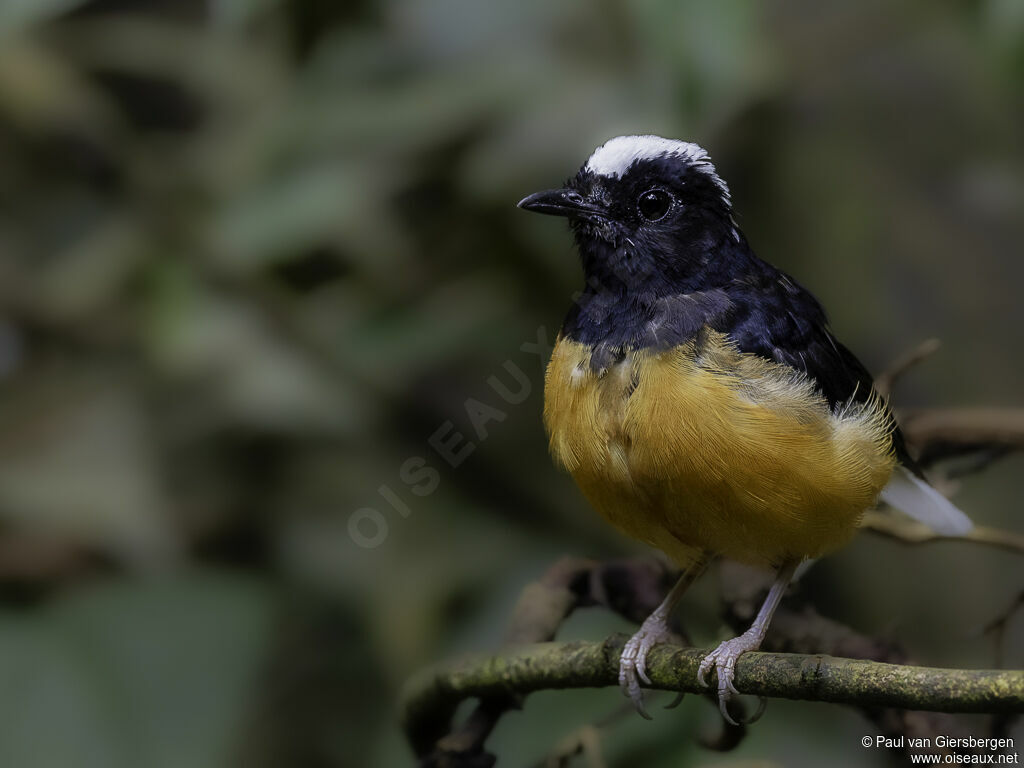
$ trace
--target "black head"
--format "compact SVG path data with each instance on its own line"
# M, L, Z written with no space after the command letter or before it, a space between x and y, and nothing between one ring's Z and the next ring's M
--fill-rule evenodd
M597 281L609 288L659 292L671 285L676 288L703 271L713 258L713 252L723 240L740 240L732 218L729 189L717 174L706 151L695 144L652 136L619 136L599 147L576 175L561 189L544 191L525 198L518 205L526 210L567 217L572 226L588 280Z

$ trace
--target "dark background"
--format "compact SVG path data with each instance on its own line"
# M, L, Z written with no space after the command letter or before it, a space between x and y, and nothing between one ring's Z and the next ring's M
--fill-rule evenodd
M902 3L777 0L771 2L390 0L346 2L263 0L4 0L0 10L0 764L7 766L353 766L410 764L395 718L396 689L418 667L465 650L494 647L519 589L562 553L604 558L645 552L603 525L548 459L541 423L540 360L520 349L542 327L552 337L581 278L564 224L515 209L522 195L561 183L607 137L651 131L707 146L732 190L740 223L757 251L811 288L830 311L835 331L876 371L926 337L940 337L944 348L899 384L895 406L1021 405L1024 271L1024 5L1016 0ZM803 587L822 613L903 643L923 664L993 666L993 643L980 631L1022 588L1018 556L965 543L907 547L867 534L811 571ZM874 764L885 755L859 746L869 727L853 710L776 700L737 752L718 756L695 747L694 732L717 725L712 707L690 700L676 711L618 721L602 733L606 765ZM506 766L531 765L575 727L620 707L617 690L539 694L502 722L491 743ZM980 523L1019 530L1020 456L962 483L956 501ZM720 634L713 574L684 603L696 641L710 644ZM486 383L509 359L532 376L533 394L514 408L503 405ZM428 438L449 419L477 447L454 469L428 447ZM479 441L465 417L467 397L501 406L507 416ZM573 618L563 636L597 639L626 624L595 612ZM418 497L399 475L412 456L438 471L434 492ZM1003 663L1021 667L1024 621L1011 621Z

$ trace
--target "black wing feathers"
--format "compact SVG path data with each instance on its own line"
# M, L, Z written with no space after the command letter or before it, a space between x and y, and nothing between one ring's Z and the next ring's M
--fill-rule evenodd
M762 262L758 271L736 282L729 292L736 310L727 318L722 317L716 329L728 334L741 351L756 354L770 360L788 365L806 374L816 385L833 408L848 402L865 402L874 395L873 378L864 366L849 349L835 339L828 327L824 310L813 296L789 277ZM903 436L890 412L894 450L900 462L916 473L920 471L908 451Z

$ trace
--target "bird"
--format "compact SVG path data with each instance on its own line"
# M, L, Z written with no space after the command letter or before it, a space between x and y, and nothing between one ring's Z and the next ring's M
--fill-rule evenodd
M582 265L584 287L574 296L545 371L543 419L554 461L569 473L591 506L618 530L663 552L682 570L678 582L625 645L619 661L619 686L646 718L641 683L650 684L645 662L652 647L671 638L667 620L685 590L719 557L775 571L774 581L751 627L703 656L696 678L707 688L708 673L716 672L719 709L729 723L737 658L760 647L776 608L800 567L849 543L863 514L882 500L945 535L963 535L973 526L969 518L929 484L910 452L886 400L877 393L866 367L834 336L821 303L791 276L757 257L737 223L729 188L706 150L695 143L649 135L625 135L606 140L562 187L531 194L517 204L523 210L567 218Z

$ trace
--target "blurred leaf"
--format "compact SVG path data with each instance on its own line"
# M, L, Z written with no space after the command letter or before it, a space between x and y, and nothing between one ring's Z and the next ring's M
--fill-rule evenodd
M410 380L413 372L432 362L438 362L457 351L489 337L491 325L500 320L502 313L512 310L507 300L483 276L471 276L449 283L409 305L386 315L369 318L343 338L346 353L355 369L388 391L395 391L400 383Z
M369 412L357 406L358 397L347 384L327 375L323 364L278 334L269 318L243 299L207 288L187 267L169 263L154 272L154 299L146 326L147 349L158 368L176 380L207 383L212 417L246 424L254 428L291 431L354 429Z
M362 168L332 164L327 166L295 169L285 177L272 176L228 204L212 235L219 262L234 270L253 271L279 260L286 260L327 244L337 243L348 247L361 233L363 242L368 239L367 222L374 222L372 250L378 261L374 268L386 270L399 241L396 225L380 228L380 219L387 215L387 203L378 178L374 178Z
M239 30L262 14L281 5L284 0L211 0L210 5L211 17L216 25Z
M202 571L169 581L113 582L78 591L42 610L26 614L0 613L0 743L0 764L25 768L64 766L107 768L165 767L222 768L239 745L249 698L268 645L270 602L266 589L256 582Z
M84 4L86 0L5 0L0 5L0 36L11 33L23 31L29 27L64 13Z
M9 392L0 410L0 514L5 520L46 532L55 532L88 542L99 549L144 567L159 566L175 553L177 546L157 480L156 458L141 404L125 382L56 373L55 377L33 391Z
M106 100L82 74L58 52L28 39L16 38L0 45L0 114L29 132L65 131L74 128L94 137L102 137L116 129L116 119Z
M117 295L137 267L144 263L146 235L134 217L125 214L112 216L52 260L44 264L39 278L41 294L38 300L55 319L72 320L114 302Z

